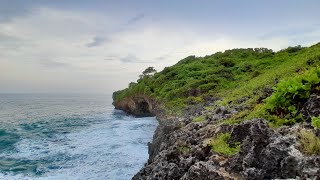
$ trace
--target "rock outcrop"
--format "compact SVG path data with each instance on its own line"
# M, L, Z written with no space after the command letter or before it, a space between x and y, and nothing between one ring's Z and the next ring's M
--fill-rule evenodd
M309 99L304 105L301 111L306 118L310 120L312 119L310 118L316 116L316 117L320 115L320 96L316 94L312 94Z
M137 96L114 103L117 109L120 109L137 116L144 116L157 115L159 124L154 135L152 143L149 143L149 159L145 166L131 179L138 180L172 180L179 179L184 180L195 179L200 180L221 179L289 179L316 179L320 177L320 156L307 156L300 152L298 134L305 126L301 124L297 124L293 126L286 126L276 129L269 128L267 121L259 118L245 121L239 124L221 124L222 121L231 117L235 114L249 108L244 106L234 107L225 107L221 106L211 110L203 110L202 106L198 104L189 107L188 112L184 114L184 117L165 117L163 112L157 106L156 102L149 98L144 96ZM222 133L230 133L230 137L227 143L231 146L241 143L239 152L232 156L228 156L222 155L213 151L210 143L212 139ZM320 99L318 95L312 95L309 100L305 103L301 111L306 117L319 115ZM193 122L192 119L200 114L206 118L203 122Z
M269 127L267 121L263 119L255 119L243 122L237 125L218 125L209 119L201 123L194 123L192 122L184 124L182 119L171 122L180 122L158 128L151 146L149 162L133 177L134 180L143 179L147 180L160 179L197 179L201 180L212 179L264 179L287 178L307 178L316 179L320 174L320 157L314 156L308 157L303 155L298 149L299 144L295 135L301 128L299 125L292 127L285 127L278 130L274 130ZM230 145L236 142L241 142L241 147L240 152L233 156L229 157L225 157L213 152L206 141L217 134L231 132L231 137L228 142Z
M135 96L118 101L114 101L113 104L114 105L116 109L122 110L129 114L139 117L142 117L155 116L156 103L152 98L142 95L140 96Z

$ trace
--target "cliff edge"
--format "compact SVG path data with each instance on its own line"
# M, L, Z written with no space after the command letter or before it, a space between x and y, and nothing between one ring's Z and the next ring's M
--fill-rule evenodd
M299 46L292 47L276 52L264 48L234 49L204 57L190 56L154 75L144 77L124 90L115 92L113 98L115 107L135 116L157 116L159 124L153 137L153 141L149 144L149 159L145 166L132 178L136 180L141 179L233 179L316 179L320 177L320 69L317 68L320 63L320 43L307 48Z
M115 110L116 109L122 110L127 113L138 117L142 117L155 116L155 113L156 105L155 101L150 98L146 96L141 95L139 96L134 96L126 98L120 101L114 101L113 104L115 106Z

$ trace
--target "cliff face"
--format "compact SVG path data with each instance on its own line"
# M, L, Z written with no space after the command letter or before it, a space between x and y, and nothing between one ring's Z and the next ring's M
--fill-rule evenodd
M159 123L152 141L149 145L149 159L145 166L132 178L136 180L144 179L148 180L159 179L264 179L289 178L314 179L320 177L320 73L320 68L314 68L320 65L320 43L308 48L292 47L276 52L264 48L246 49L234 49L204 57L188 57L152 76L140 79L131 86L123 90L118 91L113 94L115 108L136 116L157 116ZM179 111L179 118L166 114L162 107L167 108L170 112ZM149 97L155 97L156 101ZM158 105L163 102L163 106Z
M212 116L208 117L202 122L192 122L192 115L185 116L184 118L174 118L165 120L161 120L153 138L153 142L149 144L149 158L148 163L132 178L135 180L148 180L161 179L165 180L180 179L184 180L195 179L199 180L226 179L250 179L254 180L258 179L291 178L308 178L315 179L320 176L320 156L308 156L301 153L297 134L306 128L300 124L290 127L286 126L275 130L269 127L267 121L263 119L254 119L237 124L222 124L218 122L238 110L219 107L212 111ZM212 138L225 133L230 133L230 138L226 143L231 146L240 143L240 147L239 152L234 155L227 156L213 151L210 142ZM205 111L200 112L205 114Z
M157 115L159 125L156 130L151 143L148 144L149 149L149 160L145 165L133 178L134 180L173 179L180 179L184 180L193 179L205 180L216 179L263 179L288 178L315 179L320 177L320 156L316 155L307 155L302 153L299 138L301 132L307 131L311 131L319 136L320 131L312 128L309 123L286 126L276 129L270 128L267 120L261 119L255 119L244 121L239 124L220 123L233 116L249 109L249 107L240 105L227 107L221 106L209 110L198 104L189 107L184 115L179 117L166 116L157 105L155 101L145 96L137 96L118 102L114 102L115 107L137 116L144 116ZM227 146L235 146L239 145L239 151L232 155L225 155L213 150L211 141L219 135L229 133L230 137L226 142ZM314 93L303 106L301 110L306 117L310 117L319 116L320 103L319 102L320 96ZM200 122L195 122L193 118L201 116L205 118ZM218 99L212 98L207 104L216 104Z
M133 177L134 180L173 179L197 179L202 180L209 179L263 179L286 178L309 178L314 179L320 177L320 156L309 156L302 153L298 139L298 134L306 129L312 130L308 126L300 124L293 126L285 126L278 129L274 129L270 128L267 121L263 119L254 119L237 124L220 124L221 120L227 119L247 108L241 106L230 108L219 106L211 110L206 110L197 105L189 108L187 113L182 117L172 117L168 116L164 117L156 107L155 102L144 96L134 97L125 101L114 103L118 109L121 109L139 116L158 115L159 124L153 137L152 143L149 143L149 159L145 166ZM230 137L227 142L231 147L240 142L240 150L234 155L228 156L215 152L210 144L213 138L225 133L229 133ZM318 101L318 95L313 95L304 107L304 111L309 112L320 108ZM205 115L205 119L201 122L193 122L193 118L200 115ZM315 133L320 134L317 130Z
M146 96L141 95L139 96L129 97L124 99L120 101L114 101L113 104L114 105L116 109L122 110L130 114L138 117L142 117L155 116L155 114L156 102L152 99Z

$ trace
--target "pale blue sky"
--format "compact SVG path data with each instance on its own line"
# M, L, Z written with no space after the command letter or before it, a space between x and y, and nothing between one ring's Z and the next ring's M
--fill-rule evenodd
M23 92L110 93L115 90L125 88L129 82L135 81L140 73L148 66L153 66L158 70L174 64L179 60L189 55L201 56L232 48L265 47L277 50L299 44L307 46L320 41L320 10L320 1L314 0L303 1L299 0L275 0L263 1L245 0L241 1L187 0L180 1L166 0L159 1L143 0L139 1L123 0L112 1L82 0L44 0L40 1L26 0L0 0L0 92Z

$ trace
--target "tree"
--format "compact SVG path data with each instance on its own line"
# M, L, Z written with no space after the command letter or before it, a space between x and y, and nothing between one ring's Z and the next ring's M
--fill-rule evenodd
M132 82L129 83L129 88L130 88L137 84L138 83Z
M153 68L155 67L149 67L143 71L142 74L145 76L150 76L154 75L154 73L158 72Z
M157 71L153 68L155 67L149 67L145 69L142 73L142 75L139 75L139 78L142 79L145 77L149 77L153 76Z

